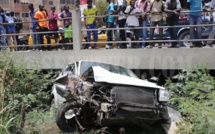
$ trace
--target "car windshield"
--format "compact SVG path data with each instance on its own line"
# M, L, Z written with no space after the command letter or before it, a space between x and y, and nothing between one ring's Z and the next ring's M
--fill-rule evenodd
M80 71L81 75L87 71L90 67L95 66L99 66L113 73L119 74L131 77L137 78L137 76L129 69L119 66L109 64L96 62L82 61L81 65L81 69Z

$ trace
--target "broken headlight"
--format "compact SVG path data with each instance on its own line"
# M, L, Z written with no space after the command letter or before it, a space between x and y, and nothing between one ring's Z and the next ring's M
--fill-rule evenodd
M170 93L166 90L160 89L159 92L159 101L163 102L167 102L168 101L170 97Z

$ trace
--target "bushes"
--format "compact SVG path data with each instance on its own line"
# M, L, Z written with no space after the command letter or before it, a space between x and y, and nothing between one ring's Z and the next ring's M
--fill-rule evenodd
M41 109L42 108L43 109L48 107L49 95L45 92L41 91L46 87L47 83L52 82L47 78L49 78L49 74L45 75L43 74L39 74L40 70L36 68L37 69L28 70L27 67L27 62L20 62L15 64L14 63L10 54L5 52L4 54L3 51L0 55L0 85L1 85L0 89L1 93L0 100L0 133L22 133L24 126L25 122L25 118L26 112L27 112L35 108ZM20 59L16 57L16 63L19 59L21 61L21 56Z
M195 69L189 70L182 70L180 74L176 75L173 79L174 81L176 80L177 82L173 82L172 80L168 79L165 85L168 90L170 91L171 95L171 97L170 104L181 112L183 116L183 120L179 125L179 129L178 133L181 134L211 134L215 132L215 111L214 113L215 107L215 80L211 75L210 77L209 71L206 67L202 67L200 70L197 66Z

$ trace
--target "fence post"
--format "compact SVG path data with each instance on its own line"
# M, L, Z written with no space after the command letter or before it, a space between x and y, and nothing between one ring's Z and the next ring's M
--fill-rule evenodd
M73 50L76 52L80 51L80 50L82 47L82 38L81 34L82 36L81 31L81 14L80 10L72 10L72 20L73 36Z

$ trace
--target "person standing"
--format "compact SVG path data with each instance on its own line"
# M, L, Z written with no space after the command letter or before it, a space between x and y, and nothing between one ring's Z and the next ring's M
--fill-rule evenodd
M64 27L63 24L63 20L62 19L58 19L58 28L63 28ZM64 6L63 6L61 7L60 8L60 13L58 13L58 18L59 18L61 13L64 11Z
M37 27L37 23L35 22L36 20L34 17L34 16L37 11L38 10L34 9L34 5L31 3L29 3L28 7L30 11L29 13L31 20L31 26L30 27L32 31L33 35L33 40L34 46L33 50L34 50L38 49L36 44L40 42L40 38L39 37L37 33L36 35Z
M16 36L15 34L16 38L17 45L20 45L20 42L18 33L20 33L21 28L22 30L23 25L21 20L20 19L20 18L14 16L14 13L15 12L11 11L11 17L13 17L15 24L15 28ZM20 49L19 47L18 50Z
M181 5L179 0L167 0L165 3L165 11L167 14L167 26L171 26L172 27L168 28L171 39L172 40L177 40L177 28L173 26L176 26L178 23L179 18L179 14L181 10ZM177 42L172 42L170 48L176 48L177 46Z
M95 30L91 31L87 31L87 38L88 42L91 42L91 32L93 33L93 36L94 42L97 42L98 40L98 31L96 30L97 28L96 20L96 16L98 11L97 7L92 5L92 0L87 0L87 8L84 9L83 13L86 18L85 19L86 28L89 29L93 29ZM90 46L90 44L87 44L87 48L90 49L95 48L95 49L97 48L97 44L95 43L94 44L94 46ZM91 17L88 16L93 16Z
M64 33L65 43L70 43L70 39L72 43L73 42L73 38L72 23L72 14L69 10L69 6L67 5L64 6L64 11L60 13L59 18L62 19L63 19L64 25ZM64 46L63 49L65 49Z
M114 5L112 1L113 0L107 0L108 4L109 3L107 11L107 12L106 16L107 14L106 23L106 28L114 28L114 18L115 20L114 16L110 16L114 14ZM113 30L107 30L107 40L108 42L113 41ZM106 49L111 49L113 48L112 43L107 43L106 45Z
M65 47L62 45L64 42L65 44L64 33L64 23L62 19L58 19L58 29L60 34L59 38L59 42L61 45L58 46L58 50L60 50ZM60 18L60 14L64 11L64 6L61 6L60 9L60 13L58 13L58 18Z
M55 6L51 6L51 11L48 16L49 24L48 22L49 26L49 32L47 38L47 43L50 44L52 44L51 43L51 39L52 39L54 38L57 45L58 45L59 41L58 32L58 23L57 25L58 14L56 13L55 12L56 9ZM50 50L51 46L50 48L50 45L48 46L48 50Z
M34 16L34 18L38 21L37 24L37 32L43 32L39 34L39 39L40 37L39 43L40 45L44 44L44 42L43 37L48 35L46 34L48 33L42 33L44 32L48 32L48 23L47 19L48 15L47 11L44 9L44 5L40 4L39 7L39 11L36 12ZM40 47L42 49L40 50L44 50L44 46Z
M156 0L152 2L151 2L149 7L148 10L151 13L150 18L151 23L151 27L154 27L158 25L159 26L163 26L163 22L164 10L164 2L163 4L162 0ZM150 41L152 41L154 36L154 32L155 28L150 28ZM163 36L163 28L159 28L159 40L162 40ZM150 44L149 48L152 48L154 45L154 43L150 42ZM159 44L159 48L161 48L162 42L157 43Z
M210 34L209 35L208 39L211 39L209 40L207 42L206 47L213 47L213 45L212 44L214 40L211 40L214 39L215 35L215 26L213 26L213 28ZM214 10L215 8L215 0L213 0L211 1L209 7L210 5L211 10ZM213 12L212 15L213 20L213 24L215 24L215 12Z
M125 8L126 10L127 4L126 0L117 0L117 8L118 6L117 12L119 16L118 15L118 19L117 23L119 28L124 28L126 23ZM119 34L121 41L126 41L126 36L125 31L124 29L120 29L119 31L120 35ZM121 44L120 47L120 48L124 49L122 48L127 48L126 43L127 42L125 42Z
M11 35L11 34L15 34L15 28L14 19L11 15L11 11L6 11L6 20L8 24L7 25L7 35L8 33L7 38L7 42L10 47L12 47L13 44L15 46L15 50L17 50L16 36L15 35ZM13 43L11 39L11 37L13 39Z
M139 12L138 8L135 7L135 1L133 0L131 0L130 3L129 7L128 5L125 11L125 13L129 15L127 18L127 21L126 22L129 28L133 31L135 36L135 40L138 40L139 38L139 29L136 29L136 27L139 27L139 21L136 15L136 14L140 13ZM132 29L133 28L135 29Z
M143 47L143 49L146 45L145 41L146 41L147 34L147 30L146 26L147 28L147 24L148 18L147 20L147 16L146 12L147 14L148 5L148 1L146 0L137 0L135 4L135 5L139 10L139 12L143 15L139 16L139 22L141 27L142 27L146 27L142 29L142 28L139 30L139 37L142 38L143 41L142 46L139 47Z
M200 9L201 11L202 9L202 0L187 0L187 6L189 10L190 8L189 21L190 25L198 25L202 24L202 18ZM201 26L193 27L194 26L190 27L190 36L192 40L197 39L202 39L202 28ZM194 47L201 47L202 45L201 41L191 41L193 42L193 46L192 44L191 48ZM197 32L194 32L195 28L197 29Z
M3 22L4 24L6 20L4 12L2 8L0 6L0 36L1 34L0 39L0 43L2 47L1 50L6 50L6 44L7 46L6 42L6 38L5 33L6 35L6 30L3 24Z

